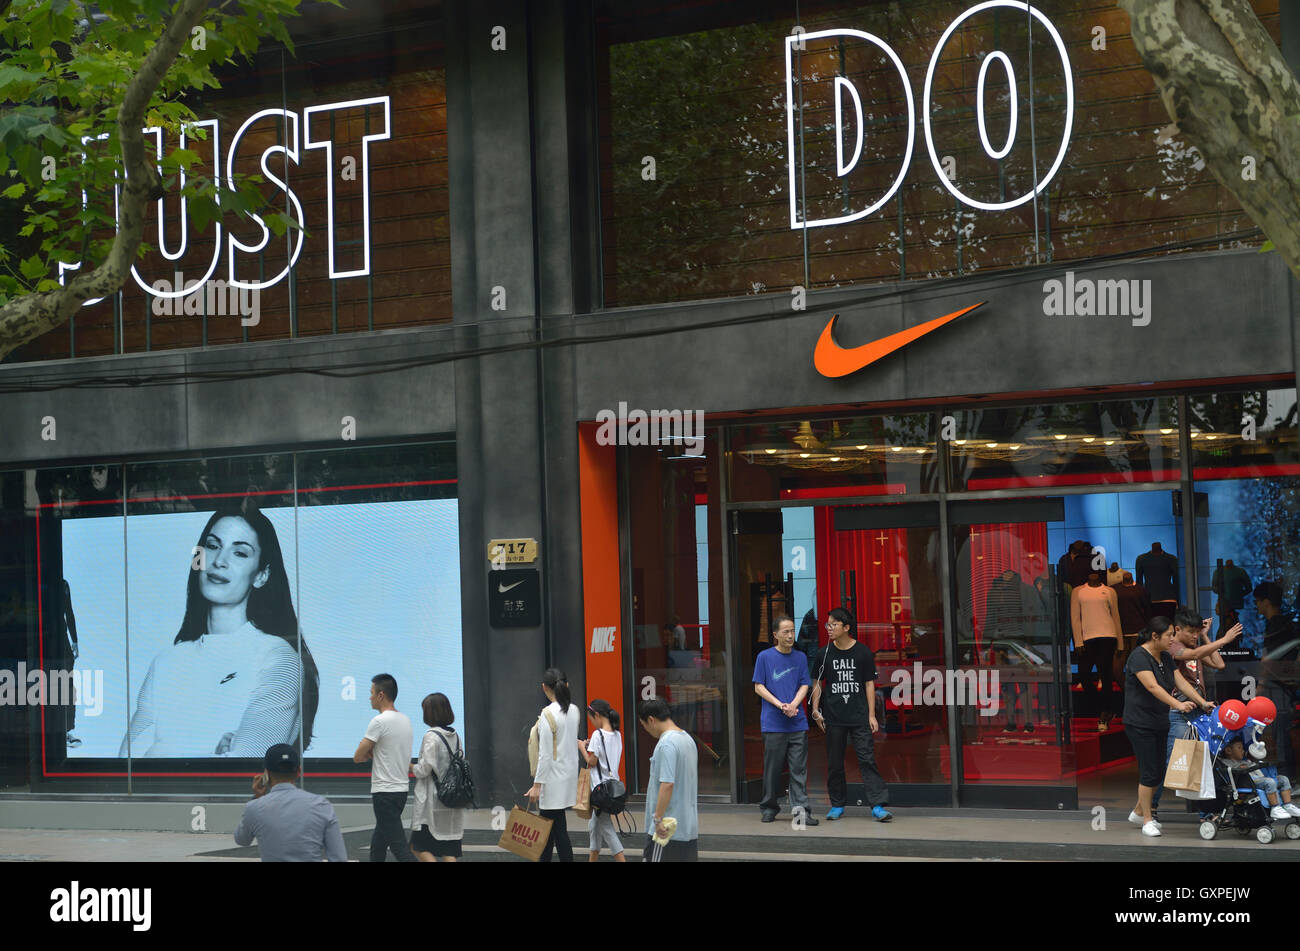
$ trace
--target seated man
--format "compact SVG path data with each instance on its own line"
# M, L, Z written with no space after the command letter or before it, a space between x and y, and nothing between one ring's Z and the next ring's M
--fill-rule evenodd
M276 744L268 749L265 758L266 771L253 779L254 798L246 806L233 838L239 846L247 846L257 839L262 862L319 862L323 851L329 862L346 862L347 856L335 810L325 797L308 793L295 785L302 774L297 749L287 744Z

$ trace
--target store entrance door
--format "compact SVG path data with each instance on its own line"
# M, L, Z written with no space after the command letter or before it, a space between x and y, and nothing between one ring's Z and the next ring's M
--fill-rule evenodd
M738 778L738 801L757 804L761 797L764 740L760 724L762 701L755 695L752 680L757 654L771 646L773 622L784 614L795 621L796 648L804 652L815 680L819 650L827 643L825 625L830 609L844 607L855 617L856 637L875 653L877 732L874 737L875 762L890 790L891 802L907 805L950 805L952 800L947 711L943 705L899 707L892 695L902 675L944 668L942 565L938 503L915 503L801 506L732 512L729 525L732 543L736 664L733 688L743 698L736 748L744 751ZM826 735L814 725L809 729L808 790L812 808L824 810L827 802ZM865 792L856 762L846 763L847 804L863 805Z
M952 671L976 694L974 702L954 703L959 735L957 765L961 805L1074 809L1078 804L1076 747L1071 734L1069 620L1063 609L1055 563L1049 553L1049 528L1064 525L1064 501L1059 499L953 502L949 507L954 628Z

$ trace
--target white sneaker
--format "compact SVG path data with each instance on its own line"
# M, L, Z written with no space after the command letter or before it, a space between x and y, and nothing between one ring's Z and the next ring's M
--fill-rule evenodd
M1270 813L1270 817L1274 819L1284 820L1288 820L1291 818L1291 814L1282 805L1272 806Z
M1135 811L1131 811L1127 821L1133 824L1140 827L1144 824L1145 820L1140 814Z
M1162 834L1160 827L1156 822L1152 821L1144 824L1141 831L1144 836L1155 837L1161 836Z
M1291 817L1300 817L1300 807L1298 807L1293 803L1287 803L1282 805Z

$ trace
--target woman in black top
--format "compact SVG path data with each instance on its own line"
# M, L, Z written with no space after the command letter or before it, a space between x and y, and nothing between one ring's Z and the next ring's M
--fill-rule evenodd
M1187 714L1198 707L1208 711L1213 705L1200 696L1177 669L1170 652L1175 636L1174 626L1168 618L1157 616L1139 636L1139 646L1131 653L1125 666L1125 705L1123 719L1125 731L1133 747L1139 768L1138 803L1129 820L1142 826L1143 835L1157 836L1161 835L1159 823L1155 821L1151 803L1154 789L1162 783L1167 764L1165 752L1169 725L1168 709ZM1175 688L1191 700L1177 701L1173 695Z

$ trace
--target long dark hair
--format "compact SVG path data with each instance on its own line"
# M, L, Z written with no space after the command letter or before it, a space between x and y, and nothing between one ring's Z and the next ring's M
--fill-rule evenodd
M542 683L554 693L556 701L560 704L562 712L567 714L567 710L571 702L571 693L566 674L558 668L549 668L544 672Z
M200 534L197 545L201 548L216 522L225 517L238 518L247 523L257 535L260 552L259 570L269 569L269 578L263 586L251 588L247 600L247 618L263 633L282 638L301 655L303 679L301 725L304 749L310 746L315 715L319 704L319 672L305 641L300 642L298 621L293 605L282 552L274 526L249 497L241 501L222 504L211 516ZM185 614L174 644L197 640L207 633L209 603L200 591L200 572L189 569Z
M607 718L613 731L618 732L620 729L620 717L618 712L612 708L608 702L602 699L595 699L589 705L589 709L597 715Z

